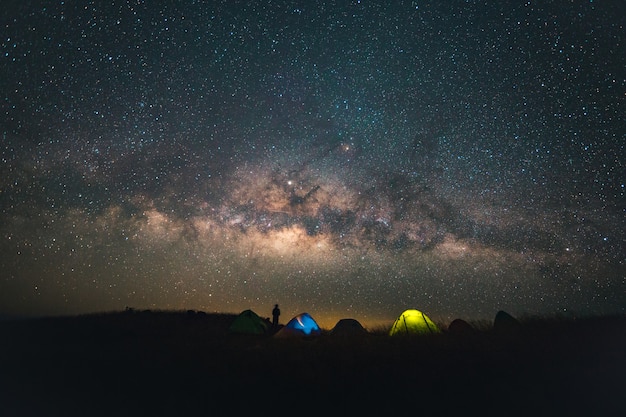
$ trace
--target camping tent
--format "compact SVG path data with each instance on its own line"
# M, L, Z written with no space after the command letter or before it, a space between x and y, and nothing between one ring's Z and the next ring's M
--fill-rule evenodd
M321 330L316 322L309 314L305 312L294 317L281 329L277 332L275 336L278 337L316 336L321 334Z
M449 333L457 335L467 335L474 334L475 330L469 323L462 319L458 318L450 323L448 327Z
M501 310L496 313L493 326L495 332L500 334L513 336L518 334L521 330L521 324L518 320L508 313Z
M260 317L253 311L248 309L242 312L234 319L229 328L230 333L255 334L265 334L268 329L268 325L266 321Z
M338 321L332 330L330 334L334 336L355 336L367 334L367 332L360 322L355 319L350 318L346 318Z
M390 330L389 334L393 336L398 335L425 334L440 333L439 329L432 320L419 310L410 309L403 312L395 321Z

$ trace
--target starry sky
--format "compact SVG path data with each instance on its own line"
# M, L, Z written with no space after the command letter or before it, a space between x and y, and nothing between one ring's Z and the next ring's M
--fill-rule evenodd
M405 309L418 308L436 321L492 319L499 309L515 315L597 315L626 313L625 151L626 135L626 13L619 1L205 1L7 1L0 12L0 315L64 315L134 308L238 313L247 307L268 318L275 303L281 305L283 322L306 310L326 329L341 318L354 317L368 327L391 322Z

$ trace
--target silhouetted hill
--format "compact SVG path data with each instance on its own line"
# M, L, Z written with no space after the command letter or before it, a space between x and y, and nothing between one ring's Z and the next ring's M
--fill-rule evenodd
M622 399L626 385L626 317L603 317L574 320L540 318L523 320L518 330L502 332L490 327L475 326L476 331L411 337L390 337L382 330L350 338L335 338L328 332L311 339L279 339L269 336L233 335L227 330L235 315L194 312L128 312L0 322L0 407L2 416L110 416L311 415L505 415L624 415L626 408Z

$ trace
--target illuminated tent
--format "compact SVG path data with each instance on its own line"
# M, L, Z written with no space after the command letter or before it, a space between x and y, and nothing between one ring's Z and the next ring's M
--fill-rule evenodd
M432 320L423 313L417 310L410 309L403 312L395 321L388 334L392 336L400 335L404 335L427 334L440 333L439 329Z
M230 325L229 330L231 333L252 334L265 334L268 329L268 325L266 321L260 317L254 312L248 309L239 314Z
M315 320L307 313L301 313L293 318L281 329L275 334L275 337L298 337L317 336L321 334L321 330Z
M346 318L338 321L334 327L331 331L330 334L334 336L349 336L362 335L367 334L367 332L360 322L355 319L350 318Z

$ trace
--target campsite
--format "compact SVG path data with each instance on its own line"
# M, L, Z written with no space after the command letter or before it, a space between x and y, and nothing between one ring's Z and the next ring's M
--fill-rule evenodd
M406 310L390 328L364 329L355 317L342 320L332 329L317 328L314 313L298 315L279 329L271 330L252 310L241 314L211 314L193 311L129 311L64 317L0 321L0 407L2 416L162 416L261 415L484 415L625 415L626 359L626 317L616 316L579 319L533 317L518 319L499 311L492 323L458 320L448 323L435 323L418 310ZM391 332L402 327L404 333Z

